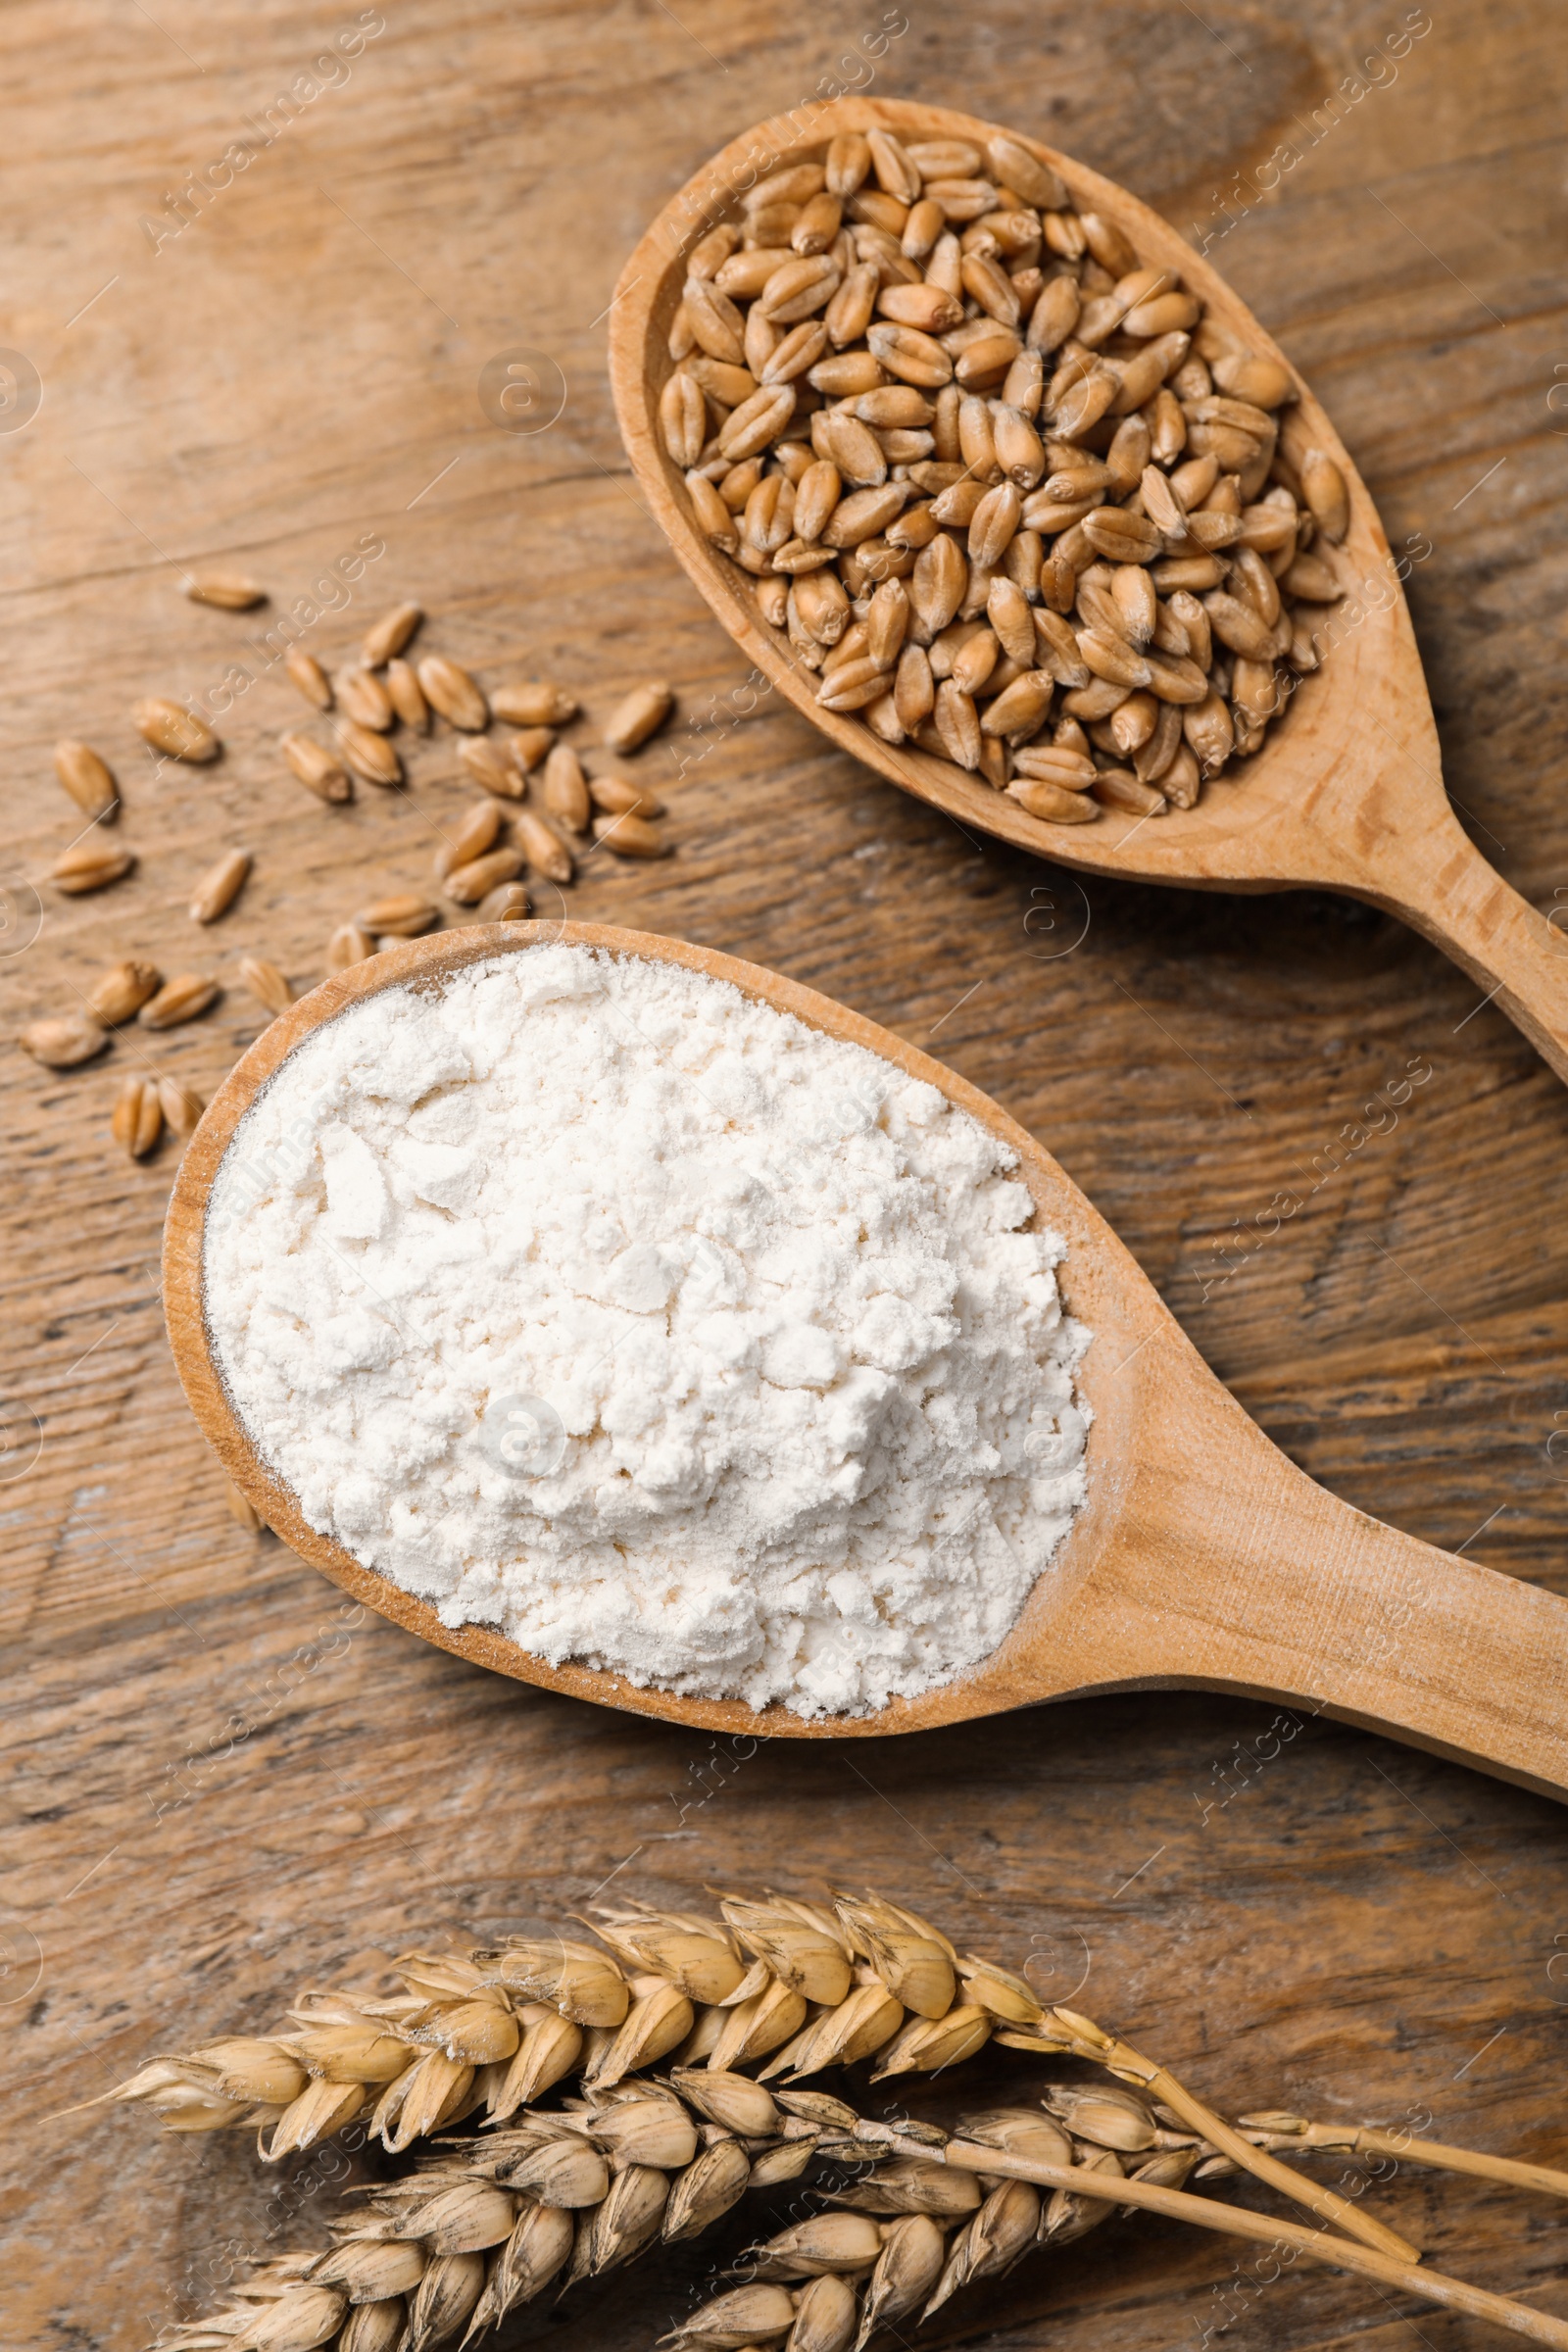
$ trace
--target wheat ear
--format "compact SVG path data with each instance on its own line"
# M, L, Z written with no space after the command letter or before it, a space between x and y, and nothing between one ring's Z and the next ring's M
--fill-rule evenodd
M338 2226L325 2255L283 2255L257 2272L219 2313L178 2332L166 2352L299 2352L316 2344L347 2352L422 2352L465 2331L470 2343L555 2281L568 2286L630 2260L654 2241L691 2238L715 2223L748 2189L797 2178L818 2157L863 2163L885 2155L885 2130L818 2092L772 2093L748 2078L697 2069L527 2115L479 2142L450 2143L409 2177L369 2191L365 2211ZM942 2304L960 2286L1008 2267L1034 2244L1064 2244L1109 2217L1112 2207L1060 2188L1045 2201L1030 2184L1007 2180L986 2197L974 2175L932 2160L947 2135L918 2124L904 2132L915 2159L886 2161L830 2200L835 2207L771 2238L746 2262L754 2291L722 2298L718 2340L750 2342L788 2324L792 2352L844 2352L852 2335ZM1066 2132L1036 2109L999 2110L966 2119L963 2132L989 2147L1124 2178L1179 2184L1207 2148L1190 2139L1134 2158ZM1127 2139L1138 2121L1146 2137L1167 2141L1150 2107L1123 2094L1053 2093L1083 2131ZM779 2280L813 2280L781 2292Z
M726 2290L660 2341L682 2352L728 2352L788 2337L788 2352L861 2352L874 2330L934 2313L958 2287L1009 2268L1034 2246L1064 2242L1115 2209L1148 2211L1279 2249L1404 2291L1568 2352L1568 2322L1335 2235L1182 2191L1196 2149L1162 2150L1125 2174L1115 2153L1077 2146L1029 2110L1002 2110L966 2120L951 2138L937 2128L858 2124L856 2139L889 2159L833 2202L844 2208L795 2225L757 2248L746 2258L747 2284ZM983 2196L979 2175L999 2183Z
M766 2059L765 2075L802 2080L828 2067L878 2057L878 2077L948 2067L979 2049L1002 2025L1038 2025L1045 2011L1022 1977L959 1955L938 1929L876 1896L837 1896L831 1907L770 1893L763 1901L723 1896L718 1919L633 1906L596 1914L597 1946L560 1936L514 1937L465 1956L411 1953L393 1963L404 1989L388 1998L351 1989L305 1990L271 2034L217 2040L185 2054L157 2058L89 2106L119 2101L149 2107L171 2131L189 2132L257 2125L268 2161L307 2147L370 2109L370 2132L394 2151L477 2110L499 2121L570 2073L601 2088L666 2058L726 2072Z
M366 2191L364 2209L334 2226L334 2244L321 2255L286 2254L258 2270L220 2312L162 2338L162 2352L428 2352L429 2347L477 2338L554 2282L564 2288L630 2261L655 2241L678 2242L707 2230L750 2189L796 2178L820 2154L855 2148L851 2110L808 2094L775 2096L747 2077L701 2069L662 2082L619 2085L550 2111L530 2110L481 2139L448 2143L411 2175Z
M305 1991L272 2035L213 2041L184 2056L155 2059L103 2099L148 2106L175 2132L254 2125L267 2161L306 2148L369 2111L369 2132L394 2153L477 2112L499 2124L568 2078L590 2092L610 2089L660 2061L725 2072L760 2064L761 2080L805 2080L828 2068L875 2059L874 2081L955 2066L990 2041L1039 2054L1072 2054L1155 2090L1173 2116L1209 2143L1213 2162L1232 2161L1379 2249L1407 2260L1416 2250L1367 2215L1277 2162L1276 2149L1320 2145L1274 2117L1251 2138L1232 2130L1162 2068L1071 2010L1046 2008L1023 1977L958 1951L937 1927L878 1896L836 1894L830 1906L770 1893L760 1900L722 1894L717 1919L633 1905L596 1914L597 1945L557 1936L511 1938L466 1956L407 1954L394 1965L404 1987L390 1998L342 1989ZM1452 2150L1446 2167L1561 2193L1564 2176ZM1370 2135L1360 2145L1414 2156L1414 2147L1384 2146Z
M448 2143L412 2176L369 2191L366 2210L337 2227L327 2254L284 2256L263 2270L217 2315L177 2333L169 2352L300 2352L317 2344L354 2352L422 2352L459 2334L471 2342L557 2279L568 2286L630 2260L656 2239L689 2239L713 2225L750 2188L797 2178L819 2156L875 2166L827 2201L834 2207L770 2238L744 2262L749 2283L703 2308L671 2340L718 2352L790 2334L788 2352L861 2351L872 2329L934 2312L962 2286L1008 2269L1033 2247L1066 2243L1120 2210L1153 2209L1218 2231L1275 2244L1554 2343L1568 2343L1563 2324L1332 2235L1179 2193L1192 2172L1240 2169L1209 2140L1173 2130L1148 2096L1118 2087L1054 2086L1042 2108L998 2108L964 2118L953 2139L935 2125L878 2125L823 2093L772 2091L749 2078L696 2067L656 2082L626 2082L549 2111L531 2111L480 2140ZM1345 2147L1350 2133L1302 2127L1303 2144Z

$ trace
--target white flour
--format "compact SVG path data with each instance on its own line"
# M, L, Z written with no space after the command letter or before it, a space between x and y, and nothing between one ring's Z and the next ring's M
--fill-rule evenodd
M220 1362L244 1424L314 1528L437 1609L444 1624L491 1623L548 1661L577 1660L684 1693L782 1702L803 1715L861 1712L950 1679L996 1648L1085 1497L1084 1417L1072 1372L1090 1337L1058 1304L1059 1236L1021 1230L1033 1210L1010 1154L932 1088L703 976L657 962L549 945L475 963L436 994L390 988L317 1031L291 1055L236 1131L215 1184L206 1253L207 1312Z

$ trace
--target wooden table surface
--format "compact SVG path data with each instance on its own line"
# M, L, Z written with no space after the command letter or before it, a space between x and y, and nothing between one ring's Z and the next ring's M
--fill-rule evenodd
M264 1017L233 977L247 951L313 982L329 928L379 889L423 881L437 820L465 804L447 733L414 751L411 790L323 810L282 769L275 744L303 710L257 643L281 611L315 595L307 642L330 663L397 598L427 607L426 640L490 678L551 674L582 695L585 745L619 688L665 674L680 714L646 761L670 803L677 856L660 868L590 861L571 911L675 933L779 966L939 1053L1029 1124L1122 1233L1212 1365L1296 1460L1365 1510L1512 1573L1564 1588L1568 1228L1552 1214L1568 1129L1564 1091L1460 974L1388 918L1327 898L1229 899L1074 881L955 828L856 768L745 680L631 489L605 390L603 316L623 255L655 209L720 141L834 78L1009 119L1128 182L1208 249L1321 391L1397 539L1429 538L1410 587L1454 797L1489 856L1540 906L1568 902L1562 675L1568 348L1561 280L1566 48L1548 0L1406 12L1372 0L863 7L686 1L369 11L82 1L5 14L7 267L0 339L37 371L42 406L0 410L6 620L4 1030L74 1004L89 971L124 953L220 976L228 993L206 1020L53 1075L5 1045L5 2344L125 2352L197 2308L239 2254L320 2240L330 2165L266 2174L243 2137L167 2138L120 2112L47 2120L161 2050L271 2022L283 1992L383 1951L558 1921L599 1889L696 1902L706 1885L871 1883L1156 2048L1219 2104L1388 2121L1424 2110L1436 2135L1563 2161L1568 1816L1549 1803L1321 1718L1282 1739L1269 1708L1218 1694L1086 1702L875 1747L769 1745L753 1755L489 1678L373 1620L340 1629L335 1592L271 1540L238 1530L172 1379L155 1264L172 1154L132 1166L108 1139L110 1102L140 1053L208 1093ZM1023 2347L1303 2346L1469 2347L1482 2333L1325 2274L1260 2285L1223 2241L1121 2221L943 2316ZM1568 2314L1561 2218L1546 2204L1405 2173L1371 2194L1446 2267ZM135 877L101 897L66 902L42 878L76 828L48 758L63 732L98 743L121 770ZM718 2257L699 2246L529 2319L585 2347L648 2343ZM137 694L205 695L236 662L250 668L215 769L153 769L126 718ZM564 405L541 431L501 430L479 402L485 364L523 350L555 363ZM271 588L267 612L202 611L176 585L198 558L239 564ZM257 855L241 903L209 933L184 913L192 878L235 843ZM1432 1072L1371 1137L1361 1107L1415 1062ZM207 201L165 204L245 139L255 152ZM1304 1207L1254 1249L1223 1248L1289 1189Z

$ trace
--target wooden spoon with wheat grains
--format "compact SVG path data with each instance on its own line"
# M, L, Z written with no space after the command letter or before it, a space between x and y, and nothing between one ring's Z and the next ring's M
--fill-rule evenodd
M763 622L745 575L708 542L659 430L658 398L673 368L666 343L693 242L713 222L740 217L742 191L792 163L819 162L835 134L885 128L906 142L956 139L984 146L1005 127L929 105L852 97L759 124L712 157L662 213L626 263L610 316L610 365L620 428L643 493L682 564L722 623L765 678L843 750L954 817L1075 868L1198 888L1257 892L1307 884L1355 896L1399 916L1448 954L1527 1035L1560 1077L1568 1078L1568 942L1490 867L1456 821L1443 785L1438 736L1406 608L1376 510L1324 412L1299 378L1297 414L1313 443L1337 461L1349 490L1350 523L1334 559L1343 582L1366 601L1365 616L1344 630L1318 673L1307 677L1255 755L1211 783L1197 806L1153 821L1111 810L1096 823L1067 826L1033 817L1003 792L910 743L889 746L853 715L826 710L816 699L817 678L795 659L786 633ZM1080 210L1101 214L1121 229L1148 266L1172 268L1220 324L1257 354L1288 362L1235 293L1158 216L1121 187L1019 132L1004 132L1059 174Z
M729 1733L815 1738L898 1734L1080 1693L1147 1688L1225 1689L1279 1699L1370 1726L1552 1794L1568 1791L1568 1602L1384 1527L1317 1487L1263 1435L1204 1364L1125 1247L1049 1154L995 1102L947 1068L848 1008L763 968L663 937L593 925L521 923L467 927L408 943L330 978L271 1022L219 1091L184 1152L166 1223L163 1289L172 1349L190 1405L229 1476L281 1540L358 1599L448 1650L511 1676L617 1707ZM579 1665L550 1666L493 1629L443 1627L435 1612L308 1526L289 1489L258 1458L216 1365L203 1300L204 1225L214 1178L241 1117L292 1048L341 1010L387 987L453 974L474 960L562 939L705 973L930 1083L1015 1152L1042 1223L1065 1237L1064 1298L1095 1335L1078 1377L1094 1415L1088 1446L1089 1499L1003 1645L974 1671L864 1717L805 1720L783 1708L681 1697Z

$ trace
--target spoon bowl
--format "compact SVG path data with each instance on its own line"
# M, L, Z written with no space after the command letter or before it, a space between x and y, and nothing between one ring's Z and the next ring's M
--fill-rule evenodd
M1365 486L1312 391L1291 370L1311 441L1335 459L1348 486L1350 521L1334 565L1350 592L1336 644L1250 759L1209 784L1197 806L1153 821L1107 809L1097 822L1064 827L1038 818L977 777L909 744L890 747L855 717L824 710L784 631L764 623L743 574L704 538L659 428L658 398L673 368L666 344L693 242L716 221L739 216L744 189L794 163L819 160L834 135L882 127L904 140L986 142L1003 130L1059 174L1080 210L1098 212L1123 230L1146 264L1173 269L1220 323L1255 353L1291 365L1235 292L1161 218L1123 188L1010 127L916 103L849 97L760 123L712 157L664 209L627 260L610 315L610 369L620 427L641 490L685 569L759 673L844 751L955 818L1071 867L1188 887L1250 892L1310 885L1352 895L1399 916L1447 953L1529 1037L1560 1077L1568 1078L1568 941L1490 867L1458 824L1444 788L1437 731L1395 559Z
M759 966L664 937L594 925L532 923L464 928L408 943L330 978L272 1021L233 1069L187 1144L165 1226L164 1298L174 1361L195 1416L233 1483L288 1546L385 1617L473 1663L582 1698L716 1732L758 1737L860 1738L903 1733L1087 1692L1180 1687L1236 1690L1358 1722L1554 1794L1568 1790L1568 1602L1392 1531L1319 1489L1273 1446L1204 1364L1126 1248L1050 1155L994 1102L947 1068L847 1007ZM782 1707L684 1697L580 1665L552 1666L492 1628L444 1626L434 1611L308 1525L290 1489L259 1456L218 1368L204 1302L204 1236L214 1179L243 1115L287 1055L325 1021L384 988L441 980L478 959L560 941L668 962L721 980L830 1037L860 1046L938 1090L1014 1152L1041 1220L1064 1236L1063 1298L1094 1335L1077 1379L1093 1412L1087 1448L1088 1499L1002 1645L973 1671L865 1716L805 1719Z

